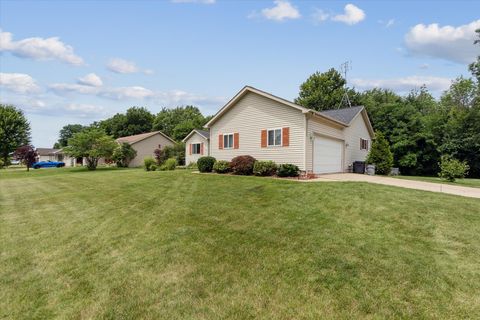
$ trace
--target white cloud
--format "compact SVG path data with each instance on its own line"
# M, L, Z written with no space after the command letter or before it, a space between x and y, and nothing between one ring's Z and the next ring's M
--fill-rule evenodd
M425 70L429 68L429 64L425 63L423 65L422 63L419 67L420 69L424 69Z
M271 8L266 8L261 10L262 16L269 20L282 21L289 19L297 19L301 17L301 15L297 8L295 7L289 2L285 0L274 0L275 6ZM252 17L256 14L252 14L251 17Z
M124 99L142 99L152 97L154 96L154 92L150 90L140 86L133 86L130 87L109 88L99 91L98 95L102 97L119 100Z
M344 14L337 15L333 17L332 18L333 21L341 22L345 23L349 25L353 25L358 23L365 19L366 16L363 10L359 8L352 4L347 4L344 8Z
M77 116L87 118L94 116L106 115L106 111L104 107L90 104L71 103L66 105L61 108L68 114Z
M320 9L315 9L313 14L312 15L314 21L317 22L323 22L329 19L330 18L330 14L327 13Z
M94 73L90 73L82 77L78 78L77 83L81 84L82 85L86 85L96 87L102 86L103 84L103 82L101 78Z
M108 62L107 67L110 71L117 73L127 74L128 73L134 73L139 72L139 70L135 63L133 62L118 58L113 58Z
M436 23L428 25L418 24L411 28L409 32L405 35L405 44L410 53L417 55L444 59L460 63L469 63L475 60L475 58L480 52L479 48L474 46L473 42L475 38L475 30L480 28L480 19L467 24L456 27L448 25L442 27Z
M395 23L395 19L389 19L385 25L386 28L388 28L394 25Z
M405 77L389 79L359 79L361 78L352 79L352 84L356 87L361 89L382 88L386 88L391 89L395 91L404 92L409 91L416 88L420 88L422 85L426 85L429 90L434 91L442 91L448 89L451 83L451 79L442 77L426 76L408 76L410 77Z
M142 99L152 97L154 96L154 92L148 89L139 86L108 88L110 87L96 87L88 85L77 84L59 83L51 84L49 87L53 92L59 95L62 95L74 93L86 95L93 95L105 98L117 100L126 99Z
M18 93L24 94L31 93L35 93L40 91L40 89L36 82L30 75L21 73L0 73L0 85L11 91Z
M215 0L171 0L172 3L191 3L208 4L213 4L217 1Z
M123 74L127 74L143 72L144 74L149 75L153 74L154 72L153 70L149 69L141 70L135 63L135 62L130 61L119 58L111 58L107 64L107 69L113 72Z
M0 52L11 52L13 55L24 58L30 58L36 60L59 60L74 65L83 65L84 63L83 59L75 54L73 49L71 46L64 43L57 37L45 38L36 37L23 39L18 41L13 41L12 33L0 30Z

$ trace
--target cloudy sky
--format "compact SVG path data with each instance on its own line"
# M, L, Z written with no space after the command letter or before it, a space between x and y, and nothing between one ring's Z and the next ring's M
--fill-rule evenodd
M33 144L38 147L49 147L53 145L62 126L69 123L87 124L95 120L100 120L133 106L144 106L155 113L164 107L192 104L199 106L205 115L212 114L240 89L248 84L288 99L295 99L299 85L315 70L324 71L331 67L338 68L343 61L352 61L352 69L347 77L350 85L362 90L377 86L385 87L403 93L425 84L437 97L457 75L468 75L467 66L480 52L479 48L472 45L475 29L480 28L480 3L475 1L383 1L305 1L285 0L265 1L199 0L146 1L13 1L1 0L0 8L0 102L15 104L26 112L33 129Z

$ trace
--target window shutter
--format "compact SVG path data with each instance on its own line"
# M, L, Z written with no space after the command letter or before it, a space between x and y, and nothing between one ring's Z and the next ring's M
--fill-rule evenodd
M284 127L286 128L282 128L282 146L289 146L289 127Z
M262 148L266 148L267 146L267 130L261 130L261 146Z
M223 135L221 134L219 134L218 147L219 149L223 149Z
M192 155L192 144L189 144L189 154Z
M234 149L238 149L239 147L239 133L234 133Z
M204 143L201 143L200 148L200 154L203 155L204 153Z
M363 142L362 140L364 139L360 138L360 150L362 150Z

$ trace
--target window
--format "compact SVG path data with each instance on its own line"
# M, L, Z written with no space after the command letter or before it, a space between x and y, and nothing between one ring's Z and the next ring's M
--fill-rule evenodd
M360 138L360 150L368 150L368 145L369 143L368 142L370 141Z
M281 146L282 144L282 129L280 128L278 129L272 129L268 130L268 146Z
M234 142L233 144L234 138L234 134L224 134L223 137L223 148L226 149L230 149L234 147Z
M192 154L200 154L201 152L201 145L200 143L196 143L191 145L192 149Z

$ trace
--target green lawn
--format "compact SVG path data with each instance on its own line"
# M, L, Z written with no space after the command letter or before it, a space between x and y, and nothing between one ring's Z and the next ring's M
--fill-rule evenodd
M0 170L0 318L49 319L53 318L76 319L104 318L113 319L242 319L471 318L480 318L480 200L365 183L343 182L306 183L264 178L193 174L189 171L147 172L137 169L85 171L81 169L43 169L30 172Z
M455 182L449 182L445 180L438 177L415 176L398 176L394 178L397 178L411 180L415 180L428 182L441 183L455 185L469 187L473 187L480 188L480 179L473 179L469 178L465 179L458 179L457 178Z

